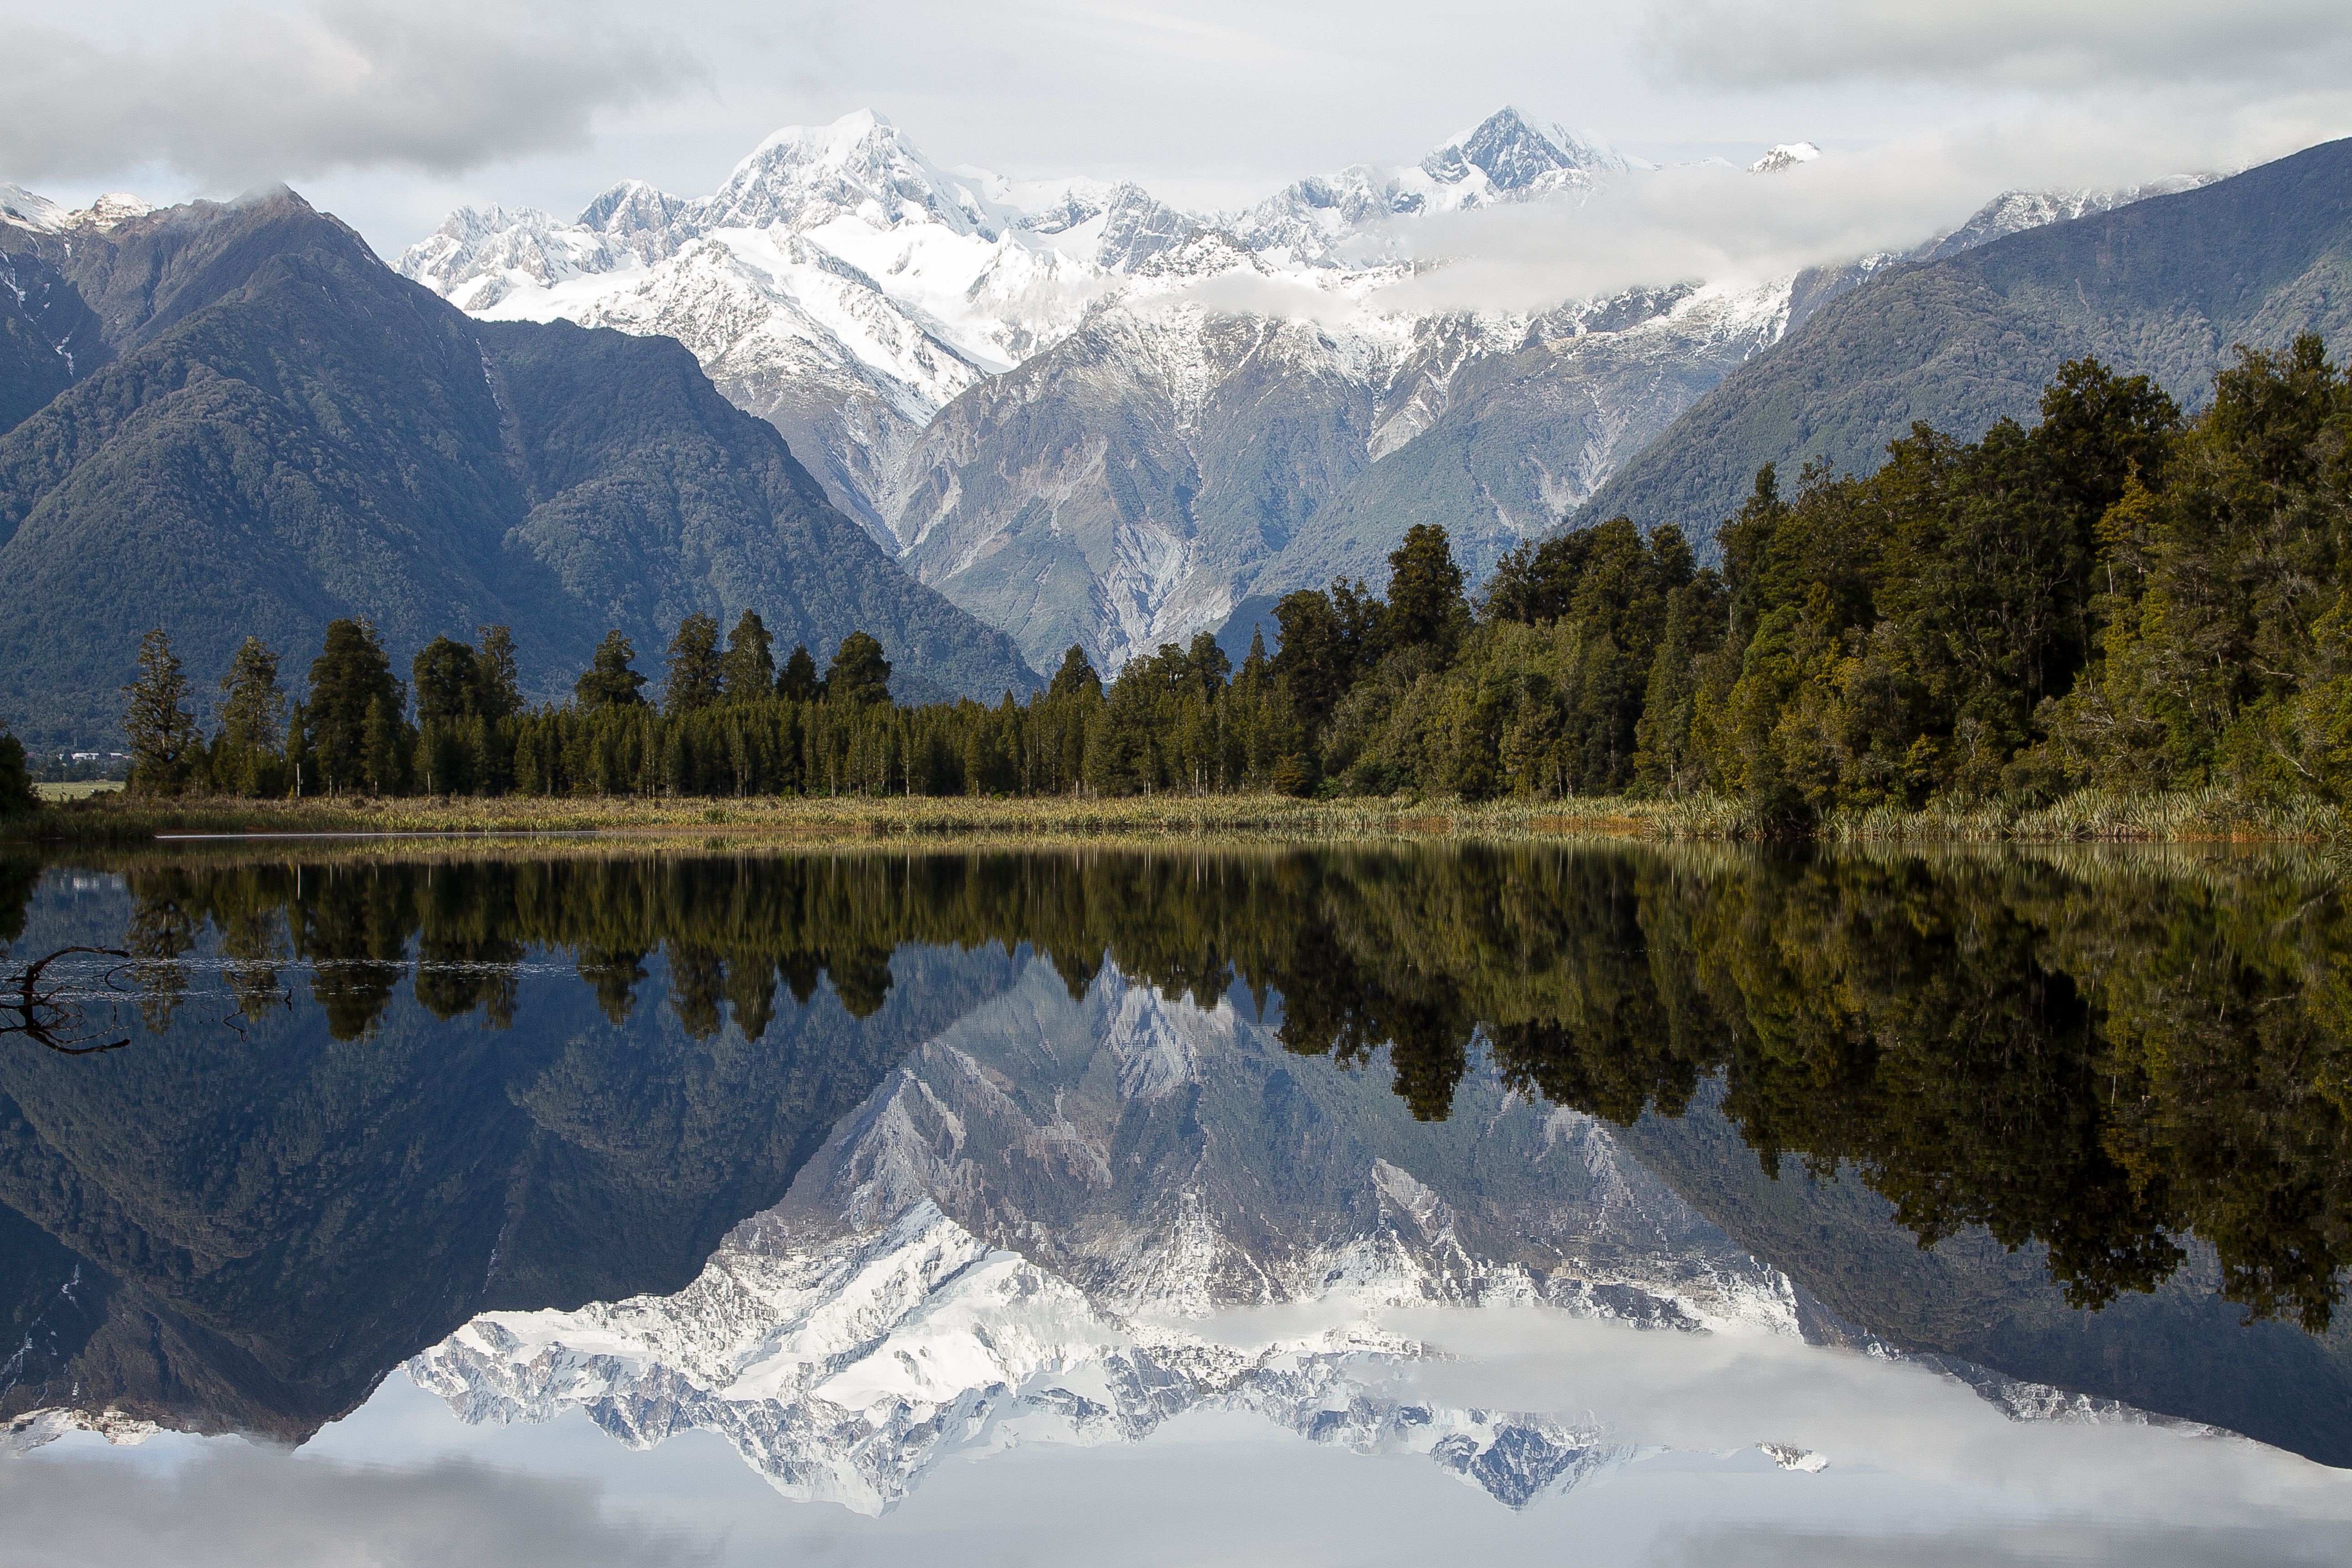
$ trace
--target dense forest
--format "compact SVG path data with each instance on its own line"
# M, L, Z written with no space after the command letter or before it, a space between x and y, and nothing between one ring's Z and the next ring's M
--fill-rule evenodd
M2292 878L2177 876L2039 860L1941 863L1691 849L1670 853L1477 848L1416 855L1302 852L1218 858L1129 854L573 859L416 864L128 859L134 1006L163 1029L215 972L228 989L197 1015L278 1008L299 970L337 1039L372 1035L404 982L435 1017L512 1023L527 954L561 951L615 1023L651 991L694 1038L760 1038L824 992L857 1019L882 1009L910 946L1034 948L1081 995L1106 964L1169 995L1215 999L1241 981L1279 1009L1279 1037L1295 1052L1381 1063L1415 1116L1443 1119L1480 1057L1520 1091L1621 1124L1682 1113L1720 1085L1721 1109L1771 1173L1791 1155L1825 1173L1851 1166L1927 1242L1982 1225L2007 1246L2039 1244L2070 1301L2095 1307L2172 1275L2191 1231L2218 1249L2221 1292L2253 1313L2323 1328L2335 1317L2352 1251L2352 977L2336 958L2352 938L2341 894ZM212 929L219 961L196 964Z
M2352 501L2352 383L2308 335L2275 355L2243 350L2193 420L2150 382L2076 361L2046 389L2032 428L2003 421L1973 444L1917 425L1868 478L1809 469L1789 487L1767 466L1706 566L1675 528L1643 534L1625 517L1523 544L1472 600L1440 525L1416 525L1392 557L1384 595L1356 580L1292 593L1277 604L1278 652L1256 643L1237 670L1208 633L1129 663L1106 685L1077 648L1031 700L904 706L890 699L887 650L862 632L845 638L821 675L804 647L779 662L760 616L687 618L670 645L658 703L626 637L611 632L566 703L527 709L517 695L512 639L487 626L478 645L437 638L400 681L372 627L338 621L310 671L308 701L289 709L272 651L250 640L226 677L215 733L203 735L169 643L151 634L127 715L135 788L148 792L593 795L1202 793L1238 790L1362 795L1728 797L1759 824L1807 822L1836 810L2056 797L2084 787L2140 791L2221 785L2252 797L2342 800L2352 784L2352 601L2345 571Z

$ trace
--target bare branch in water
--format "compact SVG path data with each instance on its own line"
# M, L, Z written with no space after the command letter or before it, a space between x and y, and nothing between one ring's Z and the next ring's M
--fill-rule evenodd
M0 1035L23 1034L54 1052L79 1056L120 1049L130 1044L128 1037L102 1044L79 1043L89 1037L75 1032L82 1023L80 1009L62 998L62 988L53 984L44 989L43 977L47 966L58 958L74 954L102 956L128 961L131 955L122 950L69 946L51 952L0 985L0 996L14 992L0 1003L0 1019L14 1013L16 1022L0 1021Z

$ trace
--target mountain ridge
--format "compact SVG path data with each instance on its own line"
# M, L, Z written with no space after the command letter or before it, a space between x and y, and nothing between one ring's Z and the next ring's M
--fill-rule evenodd
M1623 513L1645 528L1670 522L1704 539L1738 507L1763 463L1776 463L1788 484L1805 462L1822 460L1834 471L1871 472L1889 442L1920 421L1969 439L2002 418L2032 419L2042 390L2065 361L2091 354L2121 374L2147 373L2193 411L2237 341L2275 350L2299 331L2318 330L2338 354L2352 341L2352 139L2326 143L2221 180L2102 212L2076 212L1955 254L1896 267L1820 308L1780 342L1728 376L1596 492L1577 516L1582 524Z
M590 204L574 224L464 210L401 257L401 270L479 314L584 322L678 336L732 401L776 423L839 506L927 583L1010 635L1040 669L1076 642L1102 670L1227 622L1240 606L1341 574L1373 577L1411 522L1444 520L1476 576L1519 539L1548 530L1721 378L1822 304L1895 259L1878 256L1739 288L1682 281L1520 313L1390 310L1379 296L1413 273L1391 226L1437 213L1523 202L1580 202L1649 168L1606 145L1505 108L1403 167L1354 167L1295 182L1240 212L1186 214L1127 182L1013 182L936 164L870 110L771 136L709 197L682 199L625 182ZM2063 213L2133 199L2136 191L2000 198L1928 246L1964 246ZM1749 172L1778 181L1815 149L1792 142ZM1267 419L1272 445L1229 434Z
M398 661L433 636L502 622L516 629L529 693L560 694L605 628L620 625L651 664L684 614L759 609L780 638L825 651L854 629L882 637L911 693L1026 689L1036 680L1008 642L909 580L829 504L774 430L720 399L688 352L666 340L562 327L479 323L393 273L346 227L281 190L236 204L200 204L61 234L0 225L4 264L73 297L100 351L78 353L69 382L0 437L0 566L18 590L0 613L0 706L42 740L109 732L142 632L163 624L203 691L247 633L263 635L300 672L331 617L373 617Z

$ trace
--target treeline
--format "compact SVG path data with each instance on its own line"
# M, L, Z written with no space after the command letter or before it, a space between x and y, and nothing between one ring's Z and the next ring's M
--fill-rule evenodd
M1135 980L1213 1003L1241 980L1279 1009L1279 1037L1292 1051L1381 1062L1415 1115L1441 1119L1482 1054L1516 1088L1622 1124L1682 1113L1708 1087L1769 1171L1796 1155L1823 1173L1852 1167L1927 1241L1982 1225L2005 1245L2046 1245L2051 1270L2077 1305L2095 1306L2171 1276L2193 1231L2217 1249L2224 1293L2253 1312L2322 1328L2334 1319L2352 1249L2352 973L2336 959L2352 937L2340 890L2291 879L2069 874L2048 864L1477 848L1407 855L1313 851L1254 856L969 855L231 864L126 861L136 911L121 945L135 954L151 1025L168 1025L206 925L248 1014L283 1005L287 964L299 963L336 1038L367 1034L412 974L415 1001L437 1017L513 1020L524 956L562 951L616 1025L651 996L696 1040L732 1026L750 1041L825 988L853 1018L878 1011L912 946L1034 949L1081 995L1107 962Z
M595 795L1209 793L1728 796L1761 823L1806 821L1828 810L2004 798L2037 802L2087 785L2143 790L2223 784L2254 796L2314 795L2340 803L2352 787L2352 601L2344 566L2352 493L2352 384L2308 336L2276 356L2244 350L2193 420L2144 377L2118 378L2091 360L2066 365L2031 429L2005 421L1971 444L1918 426L1864 479L1807 469L1789 494L1767 466L1709 567L1672 527L1643 535L1626 518L1520 546L1472 603L1443 527L1416 525L1393 556L1384 598L1359 580L1292 593L1277 605L1278 652L1257 640L1238 670L1207 632L1130 662L1107 687L1078 647L1027 702L897 705L884 649L863 632L845 639L821 677L805 648L777 667L761 618L746 612L726 639L705 614L680 624L657 705L625 637L608 634L568 703L526 708L504 629L483 628L478 647L442 638L418 653L404 685L366 624L335 622L310 672L309 701L289 710L270 650L250 641L227 675L217 732L200 735L166 642L150 634L128 715L134 788L152 791Z

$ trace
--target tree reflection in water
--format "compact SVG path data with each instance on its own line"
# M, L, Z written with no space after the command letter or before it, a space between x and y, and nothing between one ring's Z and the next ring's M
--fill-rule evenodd
M278 862L126 857L116 863L136 898L125 946L142 958L143 1018L163 1028L178 1002L172 965L212 926L230 987L247 1011L281 1000L280 970L301 968L335 1040L366 1037L405 977L432 1016L514 1021L518 967L531 954L562 956L614 1023L630 1019L657 953L677 1023L689 1040L761 1039L777 1015L779 986L803 1005L825 984L853 1019L882 1008L900 947L1029 946L1048 956L1075 996L1107 961L1171 995L1215 996L1238 982L1279 1004L1286 1046L1358 1064L1379 1057L1416 1116L1440 1119L1482 1055L1515 1089L1621 1124L1682 1113L1706 1083L1768 1171L1853 1169L1927 1246L1979 1225L2010 1248L2040 1243L2070 1303L2093 1308L2166 1280L2197 1235L2219 1255L2222 1292L2252 1315L2327 1328L2352 1255L2352 943L2343 895L2315 872L2141 856L1775 854L1751 852L1465 847L1440 851L648 856Z

